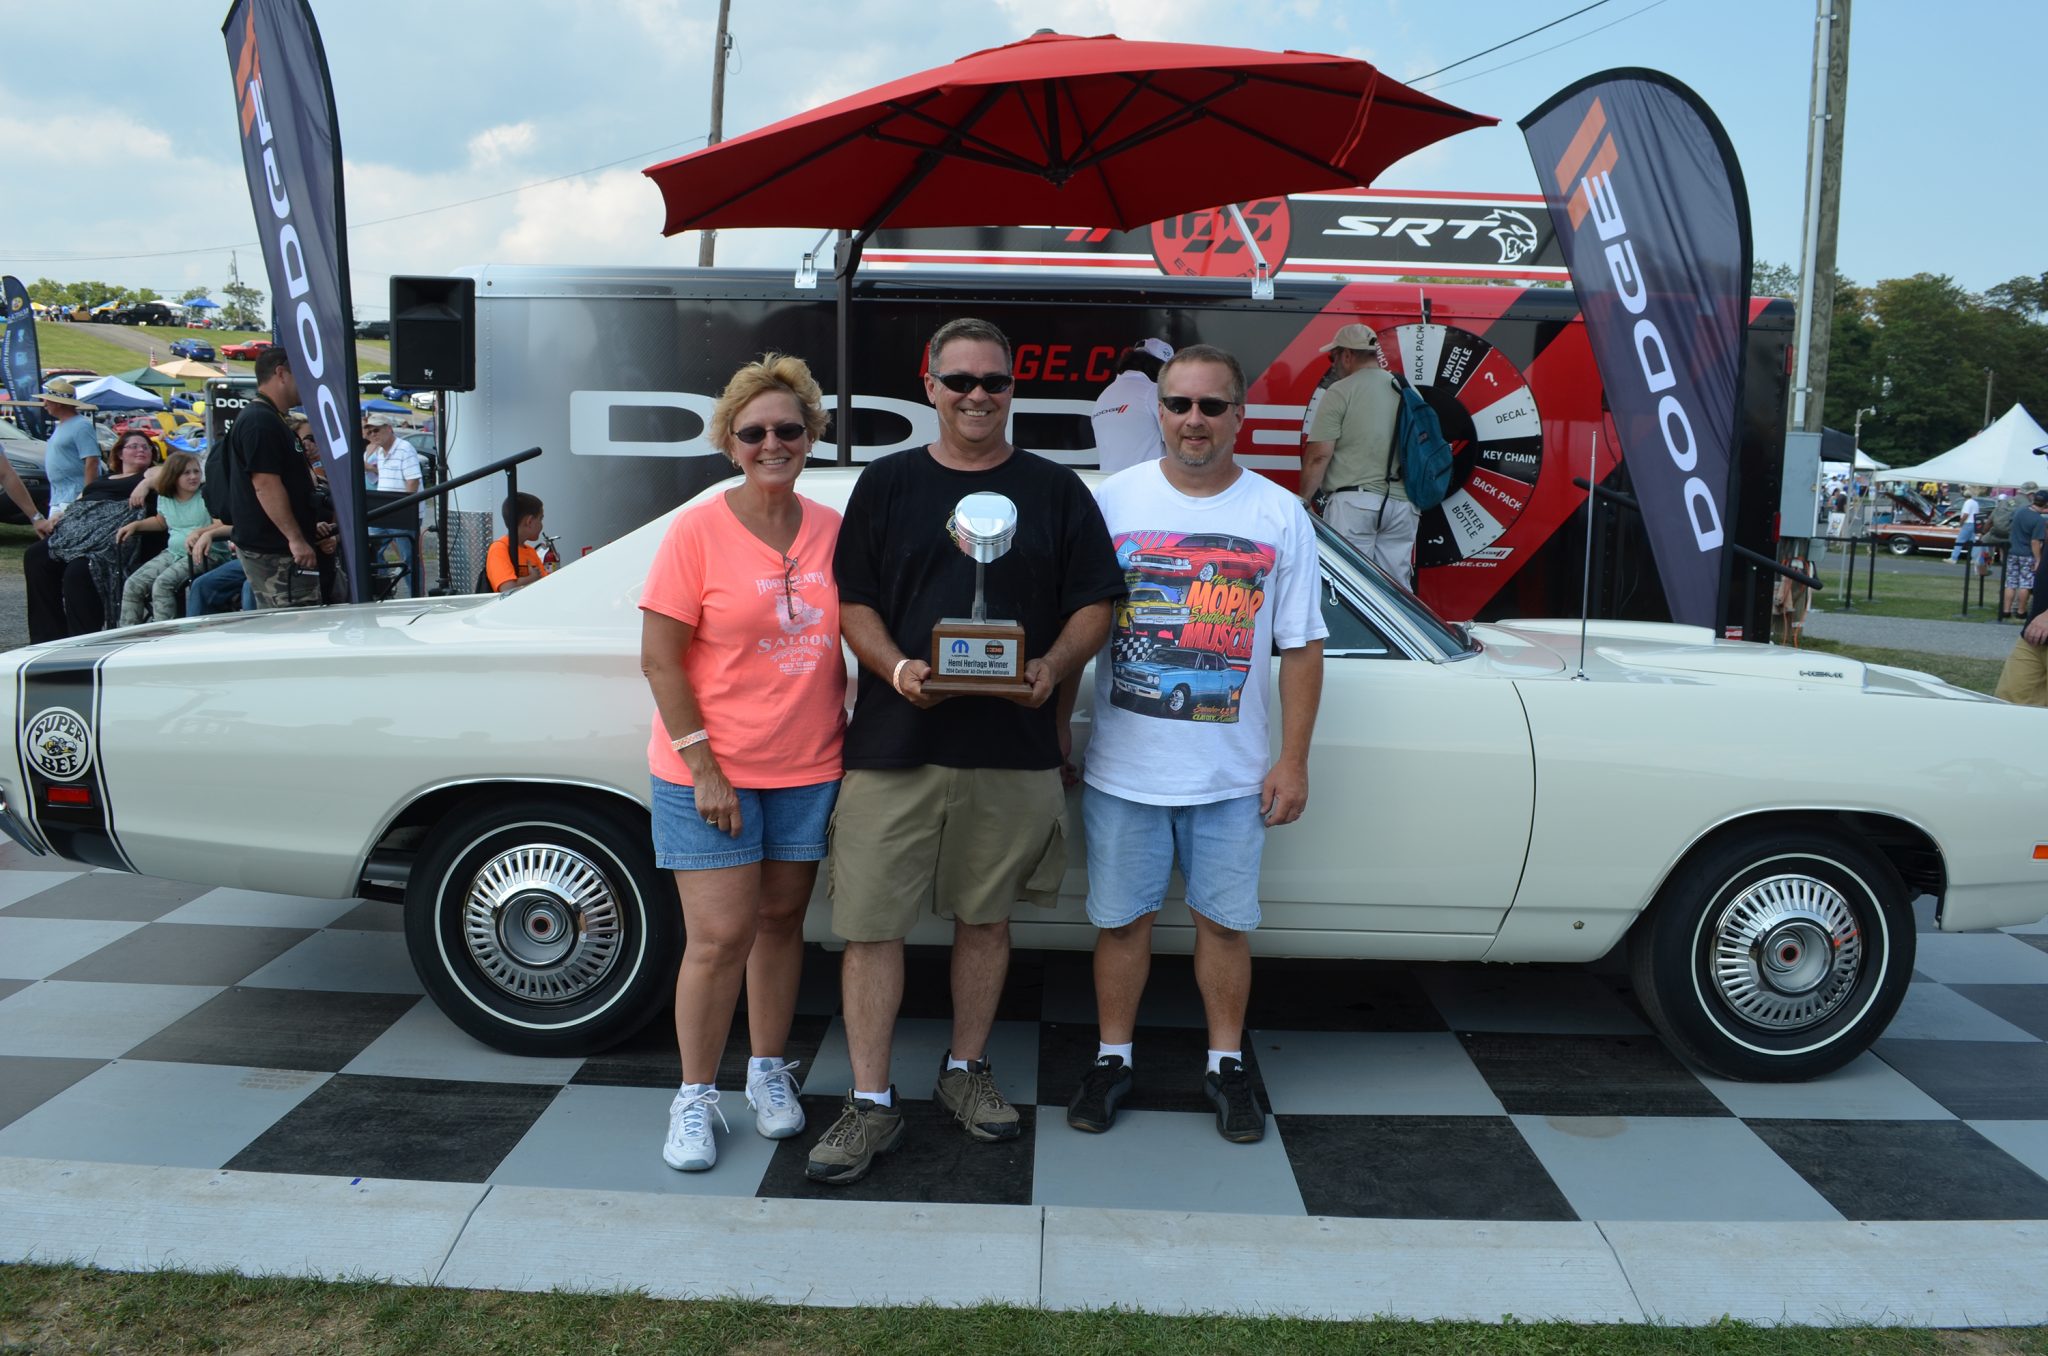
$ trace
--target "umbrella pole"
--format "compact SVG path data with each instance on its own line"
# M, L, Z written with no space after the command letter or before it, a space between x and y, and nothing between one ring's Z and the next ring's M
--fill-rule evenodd
M837 387L834 432L838 466L852 466L852 400L853 382L849 319L853 278L867 234L864 230L859 235L843 230L839 232L836 268L837 287L836 382Z

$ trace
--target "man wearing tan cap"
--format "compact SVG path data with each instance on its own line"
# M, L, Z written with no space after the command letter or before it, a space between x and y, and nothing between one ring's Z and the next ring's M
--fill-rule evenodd
M1381 364L1379 338L1367 324L1345 324L1325 347L1341 376L1321 396L1304 451L1299 492L1306 503L1321 489L1330 493L1323 519L1341 536L1403 584L1410 584L1418 518L1400 482L1388 478L1401 399L1397 382Z
M50 490L50 513L54 517L79 496L87 485L97 478L102 456L91 420L85 416L97 408L77 398L74 385L62 377L47 382L39 397L46 413L56 422L56 429L47 441L45 468Z

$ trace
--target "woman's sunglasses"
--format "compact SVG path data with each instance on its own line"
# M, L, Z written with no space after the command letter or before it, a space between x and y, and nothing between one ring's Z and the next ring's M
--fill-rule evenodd
M1212 418L1219 417L1243 402L1210 397L1197 399L1183 396L1161 396L1159 402L1167 411L1176 415L1185 415L1193 408L1199 408L1204 416Z
M771 429L779 441L786 444L795 442L807 434L807 427L800 423L791 422L765 426L750 426L733 430L732 435L736 440L749 446L757 446L763 443Z
M994 372L979 374L953 372L932 374L933 378L947 389L959 394L968 394L979 386L990 394L1001 394L1013 385L1014 378L1006 373Z

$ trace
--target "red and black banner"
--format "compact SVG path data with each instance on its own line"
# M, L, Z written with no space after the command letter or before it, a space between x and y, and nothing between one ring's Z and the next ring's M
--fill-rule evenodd
M361 513L363 482L357 446L358 391L347 256L341 148L332 87L316 24L306 0L235 0L223 28L235 91L245 168L283 345L290 355L305 414L316 432L337 517L344 572L354 599L367 598L367 532Z
M1520 122L1570 271L1672 617L1679 622L1713 627L1720 619L1725 544L1732 530L1730 466L1738 432L1752 250L1746 189L1732 146L1718 121L1693 92L1660 72L1627 68L1591 76L1556 95Z

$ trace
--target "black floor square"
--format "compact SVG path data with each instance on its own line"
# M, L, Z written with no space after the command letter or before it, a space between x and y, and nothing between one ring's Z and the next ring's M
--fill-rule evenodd
M2035 1036L2048 1041L2048 984L1950 984L1952 990Z
M0 979L0 1001L37 981L15 979Z
M148 877L120 875L117 888L111 888L107 876L87 874L73 877L0 910L5 916L150 922L216 888ZM66 864L75 871L77 864Z
M1873 1048L1880 1058L1961 1119L2048 1120L2048 1043L1880 1039Z
M230 1065L337 1073L416 1004L425 1001L416 995L355 993L237 986L221 993L126 1053L125 1059Z
M943 946L909 946L905 949L905 982L899 1019L950 1019L953 1011L950 975L951 948ZM1013 950L995 1019L1007 1021L1037 1021L1043 1012L1044 956L1036 950Z
M1951 1121L1897 1121L1755 1120L1744 1123L1850 1220L2048 1219L2048 1183L1967 1125Z
M479 1183L485 1181L560 1093L558 1087L337 1074L225 1165L228 1170Z
M574 1084L674 1088L680 1084L680 1059L672 1016L664 1014L626 1042L588 1058L570 1081ZM751 1052L743 993L740 1010L735 1017L716 1075L717 1086L736 1090L745 1086L747 1060ZM802 1062L807 1069L814 1060L830 1020L826 1017L798 1014L793 1021L783 1055L786 1060ZM797 1079L801 1085L805 1070L798 1070Z
M104 1065L105 1060L0 1055L0 1127L11 1123Z
M141 983L162 983L168 975L187 985L235 985L312 935L312 930L224 925L150 923L103 947L49 977L57 980Z
M1477 1033L1458 1033L1465 1049L1508 1114L1563 1116L1729 1116L1729 1112L1674 1055L1653 1037Z
M391 902L368 900L361 903L329 924L329 928L337 930L399 932L404 929L404 914L402 906Z
M1415 977L1411 966L1404 963L1261 958L1256 961L1247 1024L1253 1030L1406 1032L1447 1031L1447 1024Z
M1191 1028L1139 1026L1134 1035L1132 1065L1134 1078L1132 1089L1119 1104L1119 1110L1195 1112L1213 1114L1215 1105L1208 1100L1203 1085L1208 1048L1206 1031ZM1041 1026L1039 1040L1038 1102L1041 1106L1065 1109L1098 1050L1098 1030L1092 1025L1046 1023ZM1261 1107L1271 1111L1252 1041L1243 1044L1244 1060Z
M2038 934L2007 934L2016 936L2020 940L2038 949L2048 951L2048 935Z
M936 1101L899 1099L907 1123L898 1149L877 1159L868 1178L849 1186L827 1186L810 1181L804 1174L809 1151L837 1119L844 1105L842 1097L805 1096L801 1099L807 1123L803 1133L779 1143L756 1193L763 1198L1028 1205L1032 1200L1036 1107L1019 1106L1021 1133L1017 1139L994 1143L976 1142Z
M1574 1220L1579 1218L1512 1122L1503 1117L1284 1115L1274 1117L1309 1215L1423 1219L1516 1220Z

